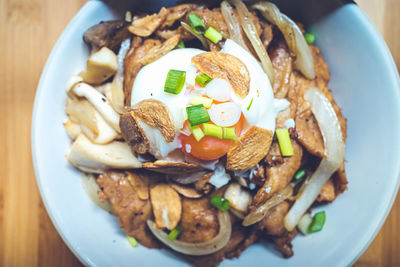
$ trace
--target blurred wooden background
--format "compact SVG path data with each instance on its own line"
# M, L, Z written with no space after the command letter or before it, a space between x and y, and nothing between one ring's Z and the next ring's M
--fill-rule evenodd
M54 1L48 0L0 0L0 57L3 61L0 65L0 141L2 153L0 153L0 229L0 266L82 266L63 242L50 221L39 195L34 175L31 159L30 142L31 115L35 92L43 66L54 44L64 28L81 6L85 4L85 0ZM355 265L357 266L400 266L400 199L398 197L384 226L370 247ZM398 66L400 66L400 0L357 0L359 4L371 18L388 43Z

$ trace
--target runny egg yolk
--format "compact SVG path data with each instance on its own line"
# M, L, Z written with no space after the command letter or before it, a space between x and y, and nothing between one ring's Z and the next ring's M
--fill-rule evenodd
M178 137L182 145L182 151L186 154L190 154L190 155L202 160L215 160L220 158L224 156L228 151L230 147L234 144L234 140L222 139L217 137L211 136L205 136L199 141L196 140L194 136L190 132L189 125L188 121L186 120L183 127L180 132L182 133ZM236 124L235 124L230 127L234 127L235 131L236 137L239 137L245 125L245 119L242 113L239 120ZM204 92L204 88L196 82L195 86L191 88L186 88L186 95L195 95L199 92ZM229 102L232 100L226 101L218 101L213 98L213 104L219 104ZM201 73L197 71L196 75L200 75ZM203 94L202 96L208 98L208 96ZM211 121L207 123L216 124ZM200 127L203 131L203 127L201 124ZM190 135L185 134L190 133Z
M189 125L188 121L185 121L184 125L178 138L182 145L182 151L186 154L190 154L190 155L202 160L215 160L220 158L224 156L228 151L230 147L234 144L234 140L222 139L212 136L205 136L199 141L196 140L194 136L190 132ZM230 127L234 127L236 136L239 137L241 133L245 126L245 119L242 113L238 122ZM213 104L218 104L223 102L213 100ZM203 130L203 126L199 127ZM213 122L207 122L213 124ZM185 134L190 133L190 135Z

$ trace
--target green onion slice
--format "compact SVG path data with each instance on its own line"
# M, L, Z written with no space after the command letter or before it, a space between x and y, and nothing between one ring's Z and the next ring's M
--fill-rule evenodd
M313 218L312 222L309 227L308 232L311 233L317 232L322 230L325 222L326 216L325 211L323 211L316 213L313 217Z
M212 41L212 42L216 44L220 41L222 40L223 35L214 28L213 27L209 27L205 33L204 36L208 39Z
M282 156L292 156L293 154L293 149L290 138L289 134L288 129L284 128L279 128L281 129L276 129L276 133Z
M184 85L186 76L186 72L185 71L175 70L172 69L168 72L166 81L164 87L164 91L168 93L176 94L180 93Z
M306 33L304 36L307 43L310 44L314 44L315 40L315 35L311 33Z
M196 105L203 104L205 108L210 108L212 104L213 100L213 99L205 97L199 96L192 96L191 101L190 99L190 104L192 105Z
M196 82L203 87L204 87L213 79L207 75L208 74L203 73L199 75L195 78L195 80Z
M205 124L203 125L204 133L207 136L213 136L222 139L223 137L223 128L220 126L219 126L212 124Z
M253 102L253 100L255 98L252 98L247 108L247 110L248 112L251 107Z
M177 46L177 48L185 48L185 44L184 44L183 40L180 40Z
M199 142L205 135L200 127L201 126L195 126L191 127L189 126L190 129L193 135L197 142Z
M208 113L206 109L203 104L200 104L198 105L186 107L187 115L188 115L188 119L190 126L194 126L211 121Z
M222 211L228 211L230 207L230 201L222 197L215 195L211 197L210 202L212 205Z
M126 236L127 239L130 245L134 248L138 247L138 243L136 239L132 237L128 236Z
M206 29L205 25L201 18L196 14L194 13L192 13L188 15L188 22L191 27L196 34L201 34L205 33Z
M233 127L224 127L223 130L223 139L227 139L236 141L237 139L235 132L235 128Z
M168 239L171 241L175 241L179 235L182 231L182 227L180 226L175 227L172 231L171 229L171 231L168 235Z
M300 169L302 170L299 170L295 173L294 178L295 182L296 181L300 180L304 178L306 174L306 170L304 169Z

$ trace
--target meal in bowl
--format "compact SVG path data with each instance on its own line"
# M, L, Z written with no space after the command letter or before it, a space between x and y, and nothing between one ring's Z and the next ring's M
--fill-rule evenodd
M286 258L293 255L291 242L299 231L305 234L321 231L325 221L325 212L319 212L312 216L311 207L320 203L331 202L346 189L347 183L344 167L344 156L346 133L346 122L328 87L330 76L327 64L318 48L312 44L315 36L305 32L301 24L295 23L270 2L260 2L247 6L239 0L210 4L188 3L162 9L157 14L127 13L125 20L102 22L88 29L83 38L92 50L85 69L71 78L67 86L66 112L68 118L64 125L73 142L65 158L83 173L83 186L94 203L118 217L122 228L133 245L140 244L149 248L168 248L184 255L186 259L200 266L212 266L227 258L239 257L246 248L263 238L273 242Z

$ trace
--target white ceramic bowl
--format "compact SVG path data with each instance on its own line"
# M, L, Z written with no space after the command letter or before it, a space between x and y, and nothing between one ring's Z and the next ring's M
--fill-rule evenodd
M254 245L247 249L239 259L223 261L222 266L266 266L345 266L353 263L363 253L380 229L391 207L399 187L400 159L400 113L399 76L392 58L383 40L360 9L355 4L347 4L316 20L315 15L322 15L312 8L312 18L301 10L310 11L310 7L295 10L299 16L313 19L312 29L317 37L317 41L329 65L332 76L330 86L348 121L348 135L346 157L349 189L332 204L322 208L327 211L327 222L322 232L304 237L300 235L294 241L294 258L283 259L266 243ZM186 262L176 255L165 250L150 250L140 246L134 249L128 244L116 218L95 206L89 199L82 188L79 173L66 162L64 155L70 142L62 125L64 120L65 85L69 77L83 69L89 52L82 40L84 30L102 20L116 18L117 14L100 1L89 1L75 16L57 42L46 64L38 88L34 108L32 128L32 152L37 181L44 204L56 228L68 246L84 264L94 266L187 266ZM154 9L158 9L157 3L162 1L148 1Z

